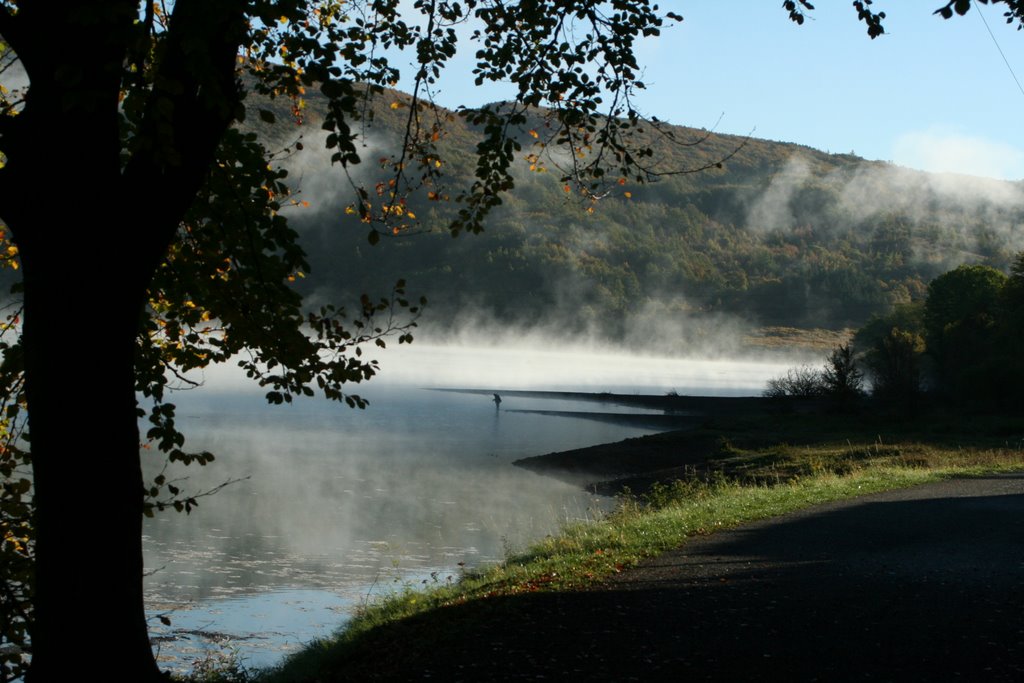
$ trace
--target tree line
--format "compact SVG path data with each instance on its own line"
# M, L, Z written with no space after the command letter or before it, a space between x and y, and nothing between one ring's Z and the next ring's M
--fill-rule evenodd
M833 397L848 407L869 390L875 398L901 409L912 409L926 401L968 410L1019 412L1024 405L1019 391L1024 379L1024 359L1020 352L1020 340L1024 330L1024 251L1015 257L1008 274L986 265L962 265L931 280L924 300L895 306L887 313L873 316L855 334L851 344L838 347L827 359L823 370L807 366L791 369L787 375L770 380L765 396Z

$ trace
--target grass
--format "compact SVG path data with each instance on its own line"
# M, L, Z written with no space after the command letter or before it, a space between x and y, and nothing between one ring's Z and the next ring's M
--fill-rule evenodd
M963 447L940 422L914 425L919 432L909 437L866 436L878 425L847 426L856 437L829 441L814 435L836 424L810 424L806 417L794 419L805 429L790 434L808 443L792 446L779 438L780 421L737 423L720 437L718 452L710 454L709 465L677 481L656 484L642 495L623 495L617 510L598 522L574 524L496 566L465 574L458 583L396 594L363 608L336 637L311 644L275 671L264 673L260 681L298 681L332 677L323 672L349 672L354 661L375 660L382 650L377 635L394 625L414 619L416 638L424 648L443 640L431 618L448 606L543 591L572 591L590 586L647 558L684 544L686 539L830 501L954 477L1024 469L1024 453L1020 441L1004 438L1021 432L1018 423L981 424L961 423ZM497 609L510 609L514 601L504 600Z
M744 338L744 345L750 348L789 351L796 349L818 351L828 353L840 345L848 343L852 337L855 330L849 329L838 330L794 328L793 327L759 327Z

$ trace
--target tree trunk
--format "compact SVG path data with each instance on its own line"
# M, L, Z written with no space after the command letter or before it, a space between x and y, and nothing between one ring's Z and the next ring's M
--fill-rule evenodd
M116 265L91 263L86 254L66 247L53 249L38 264L25 254L24 344L36 510L36 546L35 627L32 632L33 659L29 682L71 680L91 669L104 678L136 681L161 680L149 642L142 595L143 561L141 536L143 492L133 371L135 337L146 286L118 278Z
M135 339L150 279L213 161L215 151L240 102L234 72L239 43L247 34L243 1L208 3L194 0L176 2L143 116L132 133L131 158L125 161L120 114L124 69L131 48L137 47L138 2L107 0L88 3L27 3L15 14L0 9L0 28L29 75L30 89L20 116L0 118L0 136L7 165L0 168L0 211L19 248L25 286L23 344L35 490L36 561L30 683L76 679L91 668L102 679L136 681L161 680L148 640L142 593L142 485L134 374ZM102 222L96 227L83 223L88 214ZM94 625L102 614L105 624L97 634Z

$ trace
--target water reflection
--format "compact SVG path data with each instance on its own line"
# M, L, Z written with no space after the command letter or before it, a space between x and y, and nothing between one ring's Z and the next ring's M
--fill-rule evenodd
M310 614L319 612L321 603L340 609L372 592L420 580L434 571L448 576L462 567L500 561L509 549L518 549L573 520L590 518L607 504L565 484L512 467L515 458L639 435L649 430L500 411L485 398L394 387L380 391L365 413L313 402L297 408L269 408L248 395L188 396L178 410L188 426L190 447L208 449L219 456L211 466L187 470L189 490L211 488L226 479L249 477L204 500L191 516L164 514L146 522L147 565L156 571L147 580L147 597L154 613L170 611L171 627L153 624L162 656L187 660L201 644L196 631L208 639L230 639L253 665L270 664L282 646L307 630ZM293 613L291 624L280 628L263 619L238 621L237 612L254 610L257 605L278 604L277 613ZM333 616L332 626L342 623L344 614Z

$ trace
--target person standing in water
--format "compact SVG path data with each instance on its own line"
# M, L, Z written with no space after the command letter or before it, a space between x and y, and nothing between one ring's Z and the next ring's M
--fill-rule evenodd
M502 401L502 400L499 394L495 393L492 395L494 396L493 401L494 402L496 407L496 411L500 409L500 405Z

